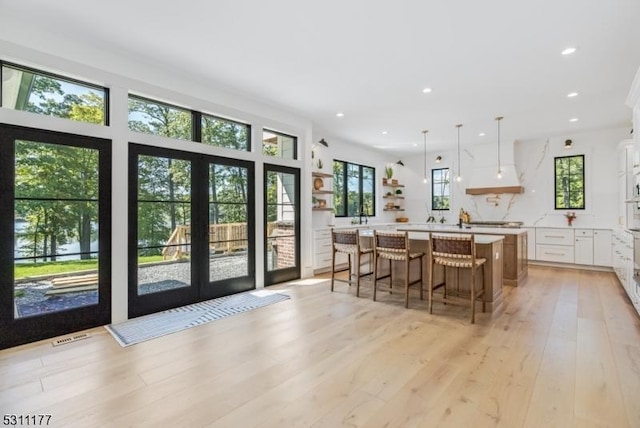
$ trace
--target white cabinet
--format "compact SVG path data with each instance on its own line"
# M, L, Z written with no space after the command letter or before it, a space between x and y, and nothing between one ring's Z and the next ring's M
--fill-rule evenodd
M332 255L331 250L331 233L330 229L320 229L314 231L314 263L313 265L314 271L327 270L331 265L331 259Z
M612 267L612 231L604 229L595 229L593 232L593 264L597 266L601 266Z
M593 237L575 237L574 258L574 263L578 264L587 265L593 265Z
M573 229L548 228L536 228L536 260L552 262L569 263L574 263L574 233Z

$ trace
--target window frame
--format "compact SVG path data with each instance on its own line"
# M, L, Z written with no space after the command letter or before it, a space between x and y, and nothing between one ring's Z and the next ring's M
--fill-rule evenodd
M70 77L27 66L22 65L8 61L0 60L0 108L5 108L2 104L2 87L3 67L5 66L17 69L21 71L39 75L50 78L61 80L65 82L82 86L97 90L103 91L104 95L104 106L103 110L104 118L104 123L100 126L110 126L110 97L109 88L97 84L84 81L76 78ZM94 123L81 121L75 121L75 122L99 125ZM67 119L56 116L51 116L61 119ZM16 110L31 113L31 112L23 110Z
M150 135L184 141L200 142L201 138L201 123L200 112L198 112L188 108L162 101L128 92L127 97L127 126L129 131L146 135ZM131 98L136 99L136 100L159 105L164 106L189 113L191 118L191 127L190 131L191 133L190 138L186 139L171 137L159 134L153 134L132 130L129 126L130 121L129 116L130 112L128 103Z
M334 158L332 165L332 171L334 163L341 163L343 167L342 170L342 177L344 185L342 191L342 199L344 202L344 209L342 212L338 212L335 205L336 197L336 191L334 186L334 214L336 218L343 218L350 217L348 210L348 188L347 184L348 168L349 165L358 167L359 176L358 181L358 206L364 206L363 177L363 169L368 167L372 172L372 201L371 214L367 213L366 215L371 217L376 215L376 167L335 159ZM335 172L334 175L334 184L335 182ZM352 215L358 215L356 212Z
M441 168L431 168L431 211L451 211L451 182L450 178L448 180L449 190L448 194L446 196L449 202L449 208L435 208L435 187L436 181L434 175L435 171L442 171L446 170L448 175L450 176L450 168L446 167ZM442 180L437 183L443 183ZM446 195L442 195L443 198Z
M208 146L233 150L237 150L241 152L251 152L252 148L252 128L251 124L229 119L219 116L202 112L194 111L194 141L203 143ZM202 141L202 122L205 117L237 125L243 126L247 128L247 147L243 150L222 146L215 145Z
M586 176L585 172L586 166L584 153L579 155L574 155L560 156L554 157L553 169L554 179L554 210L586 210L586 182L585 178ZM567 207L558 207L558 196L559 196L557 192L558 186L557 161L564 159L571 159L573 158L577 158L581 159L582 165L582 172L581 176L582 188L582 206L578 207L571 206ZM569 178L572 175L569 171Z
M293 135L282 132L276 131L272 129L267 127L262 127L262 139L263 143L261 146L261 154L269 159L281 159L294 160L298 160L298 137ZM293 139L293 154L292 158L288 158L271 156L264 154L264 133L268 132L279 136L288 137Z

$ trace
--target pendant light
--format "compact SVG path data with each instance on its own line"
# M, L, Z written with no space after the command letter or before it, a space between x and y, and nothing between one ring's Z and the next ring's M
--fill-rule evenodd
M501 168L500 157L500 121L504 118L501 116L499 116L494 119L497 121L497 178L500 179L503 177Z
M460 124L456 124L457 132L457 172L456 179L455 177L456 182L460 182L462 179L461 175L460 152L460 128L464 125Z
M427 184L427 136L428 130L424 130L422 131L424 138L424 171L423 182Z

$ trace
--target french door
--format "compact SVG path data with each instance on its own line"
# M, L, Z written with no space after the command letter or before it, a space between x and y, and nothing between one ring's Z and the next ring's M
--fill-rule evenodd
M129 199L129 316L134 317L255 288L254 232L255 228L253 163L244 161L134 144L130 144L129 167L130 174Z
M265 245L264 249L265 285L270 285L294 279L300 278L300 173L299 169L275 165L264 164L264 181L265 185L264 202L264 217Z
M0 124L0 273L0 349L110 323L111 310L111 142L107 140Z

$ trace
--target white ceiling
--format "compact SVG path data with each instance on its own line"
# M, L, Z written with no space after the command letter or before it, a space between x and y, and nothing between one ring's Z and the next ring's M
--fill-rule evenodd
M400 153L422 150L422 130L428 128L431 147L455 146L456 136L455 124L462 122L461 145L496 141L495 116L502 115L501 138L505 140L543 138L618 126L630 127L631 110L623 105L636 71L640 66L640 0L542 0L525 2L514 0L395 0L274 0L270 1L250 0L185 1L153 0L94 2L83 0L0 0L0 14L6 20L23 20L25 25L107 50L131 55L229 88L311 119L315 128L335 137ZM563 57L560 52L568 46L578 47L575 54ZM423 87L434 88L431 94L422 94ZM579 96L569 99L568 92L579 91ZM14 41L27 40L26 34L17 36ZM344 118L336 118L336 112L344 112Z

